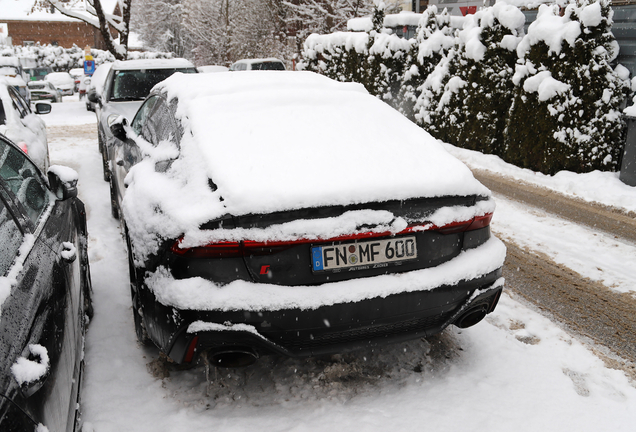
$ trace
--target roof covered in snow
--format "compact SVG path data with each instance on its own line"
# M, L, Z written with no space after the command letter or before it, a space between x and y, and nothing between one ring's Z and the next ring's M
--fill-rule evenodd
M155 173L155 162L176 156L169 143L154 147L143 145L150 158L132 168L129 175L131 182L125 197L125 207L142 212L136 215L145 224L158 216L154 208L161 207L162 227L181 227L175 230L197 229L200 224L229 213L235 215L254 214L331 205L343 205L420 197L434 197L454 195L489 195L489 191L474 178L468 168L445 151L439 142L388 105L367 93L361 84L341 83L310 72L285 72L256 71L238 74L226 73L190 75L176 74L156 86L154 91L164 92L168 99L179 98L176 114L184 130L177 159L166 174ZM211 190L208 178L213 181L218 189ZM132 216L129 211L125 216L132 224ZM150 214L143 214L143 206L149 208Z
M194 65L188 60L181 58L174 59L145 59L135 60L115 61L112 65L113 70L129 70L152 69L161 69L184 68L194 68Z
M32 11L36 0L0 0L0 22L7 20L38 21L79 21L78 19L72 18L64 15L56 10L52 13L49 11ZM114 11L117 4L117 0L100 0L104 9L108 11ZM73 9L85 11L83 1Z

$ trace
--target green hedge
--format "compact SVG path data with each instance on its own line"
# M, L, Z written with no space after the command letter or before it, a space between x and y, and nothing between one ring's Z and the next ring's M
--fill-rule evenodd
M625 126L619 109L630 89L625 67L611 68L610 63L617 53L617 46L611 33L611 10L608 0L585 1L570 4L561 17L558 6L541 5L536 22L523 34L524 16L517 8L501 2L465 18L462 30L450 28L450 15L431 6L422 15L416 38L407 41L377 27L369 32L342 32L329 35L311 35L305 42L302 67L341 81L361 82L370 93L382 99L419 124L439 139L461 147L498 155L510 163L548 174L564 170L585 172L597 169L614 171L618 169L625 137Z

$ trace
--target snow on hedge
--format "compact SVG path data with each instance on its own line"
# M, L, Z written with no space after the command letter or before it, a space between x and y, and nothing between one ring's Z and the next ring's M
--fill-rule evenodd
M371 30L366 33L355 33L360 41L367 37L366 51L361 43L356 53L340 42L347 34L319 36L322 43L305 45L305 67L342 81L355 81L364 84L369 92L387 102L441 140L463 147L499 155L510 162L545 173L551 173L564 169L582 173L596 169L616 170L624 139L624 125L619 110L629 90L623 66L609 67L618 54L618 45L611 32L613 13L607 0L580 0L556 3L499 0L495 5L454 21L431 5L421 16L416 38L402 44L393 43L389 29ZM525 17L519 6L539 7L537 17L524 36Z
M50 67L56 71L67 71L73 68L83 68L85 56L84 49L74 45L71 49L58 46L48 45L41 45L38 43L32 46L4 46L0 45L0 56L17 57L22 59L23 63L35 64L39 67ZM171 58L174 56L170 53L156 52L146 51L142 52L130 51L127 54L129 60L163 58ZM115 61L114 56L110 52L94 48L90 50L96 65Z
M565 169L577 172L586 172L596 169L613 171L617 169L625 138L621 107L630 88L622 66L614 68L609 64L618 54L617 44L611 32L612 16L609 0L585 1L569 4L563 12L558 6L540 5L536 21L529 26L528 33L516 49L519 59L514 77L515 93L508 117L503 158L517 165L550 174Z

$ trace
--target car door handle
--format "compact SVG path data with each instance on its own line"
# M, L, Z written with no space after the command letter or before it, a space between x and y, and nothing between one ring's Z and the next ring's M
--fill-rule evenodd
M60 254L62 258L65 262L70 263L74 262L77 256L77 251L74 244L70 242L63 242L62 245L62 249L60 253Z

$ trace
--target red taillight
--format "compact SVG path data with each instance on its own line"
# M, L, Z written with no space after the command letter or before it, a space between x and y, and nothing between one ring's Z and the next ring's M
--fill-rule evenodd
M437 231L444 234L448 234L469 231L478 229L483 228L489 225L493 215L492 213L488 213L484 215L479 216L467 221L455 222L439 227L435 226L429 229L432 230Z
M198 341L198 336L195 336L191 342L186 353L184 360L184 362L189 363L193 360L196 349L196 348Z
M292 247L300 244L315 243L352 241L380 237L384 237L423 231L435 231L444 234L458 233L483 228L489 225L492 218L492 212L466 221L450 223L439 227L429 223L413 225L397 233L393 233L389 231L379 232L365 232L324 239L300 239L288 241L277 241L261 242L255 241L227 242L217 242L198 247L188 248L182 248L180 245L183 239L179 239L172 245L171 250L175 255L200 258L227 258L247 256L257 254L264 249L282 249Z
M26 154L28 154L28 148L26 143L24 142L19 142L18 145L22 151Z
M171 250L174 254L184 256L202 258L217 258L242 257L242 245L238 242L222 242L209 244L203 247L187 248L181 248L180 245L182 239L178 239L172 246Z

